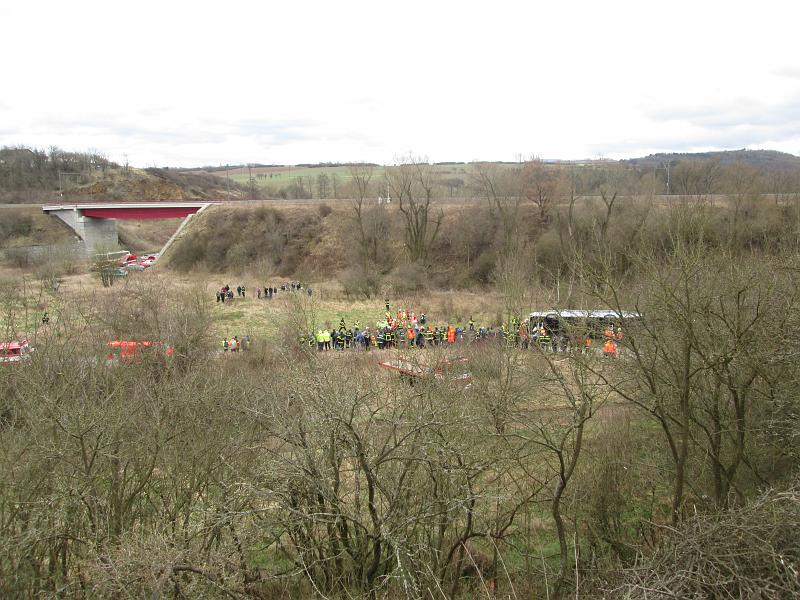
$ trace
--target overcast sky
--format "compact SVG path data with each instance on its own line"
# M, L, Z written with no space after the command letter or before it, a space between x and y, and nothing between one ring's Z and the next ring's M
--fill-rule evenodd
M0 145L58 146L71 150L97 149L120 163L126 155L135 166L193 166L251 162L289 164L305 162L363 160L386 163L410 151L435 161L510 160L534 154L544 158L628 157L663 151L694 151L712 149L769 148L800 154L800 1L707 1L437 2L395 1L178 2L173 0L125 2L30 2L0 0L0 45L4 59L0 79Z

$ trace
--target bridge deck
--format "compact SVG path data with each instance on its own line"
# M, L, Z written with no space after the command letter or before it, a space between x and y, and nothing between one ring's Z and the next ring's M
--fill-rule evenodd
M96 219L129 219L133 220L146 219L181 218L194 213L214 202L189 201L187 202L163 202L93 203L44 205L42 209L45 213L57 213L67 211L79 212L81 216Z
M115 209L136 209L156 207L170 208L183 207L195 207L199 208L206 205L219 203L216 201L177 201L173 202L159 201L149 201L147 202L121 202L117 203L105 202L83 203L68 203L45 205L41 208L45 212L60 210L78 210L104 208Z

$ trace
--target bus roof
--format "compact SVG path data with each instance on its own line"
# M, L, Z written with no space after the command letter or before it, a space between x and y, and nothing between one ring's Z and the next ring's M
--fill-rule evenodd
M550 311L537 311L529 313L531 319L539 318L585 319L589 318L600 319L617 319L621 320L628 319L637 319L642 317L638 312L630 311L617 311L609 309L586 310L564 309L555 309Z

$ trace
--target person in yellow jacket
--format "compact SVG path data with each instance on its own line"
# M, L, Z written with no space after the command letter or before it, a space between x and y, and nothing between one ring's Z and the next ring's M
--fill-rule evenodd
M325 335L323 329L319 329L316 335L316 339L318 350L319 351L325 350L324 349Z
M331 348L331 332L326 329L327 330L323 330L323 335L324 349L326 350L330 350Z

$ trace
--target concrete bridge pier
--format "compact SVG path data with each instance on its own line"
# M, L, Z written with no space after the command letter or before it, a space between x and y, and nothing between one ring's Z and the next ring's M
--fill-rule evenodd
M117 247L119 242L116 221L112 218L98 218L84 216L79 209L75 207L47 211L52 215L57 217L68 225L84 243L87 254L93 254L99 251L108 251Z

